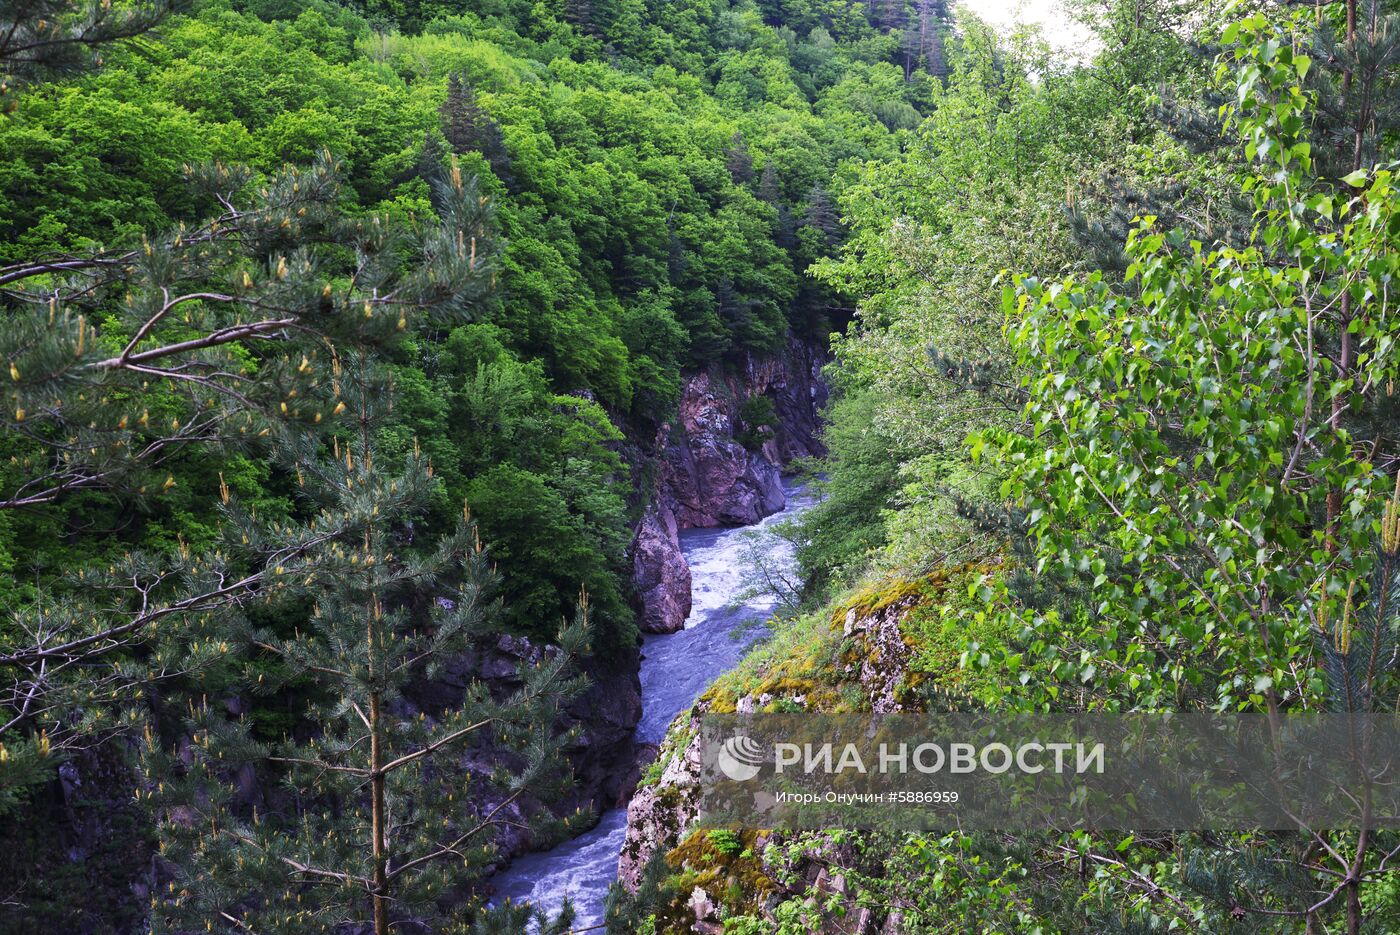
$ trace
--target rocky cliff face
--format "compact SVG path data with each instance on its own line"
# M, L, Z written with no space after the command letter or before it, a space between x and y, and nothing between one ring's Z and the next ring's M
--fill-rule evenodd
M657 851L664 853L677 845L685 832L698 818L702 764L702 752L698 733L700 712L698 708L686 719L684 729L678 724L674 725L659 753L660 775L656 781L638 786L628 806L626 832L619 859L619 879L628 890L636 891L647 863Z
M746 360L741 372L704 371L686 378L676 420L660 427L655 444L660 471L652 503L641 523L633 550L633 577L641 602L641 628L648 632L672 632L682 627L690 609L690 575L677 537L680 529L751 524L786 505L780 475L795 459L825 454L819 438L819 414L827 395L819 375L826 358L814 346L792 339L781 355ZM761 423L755 413L772 415Z
M641 603L640 628L645 632L668 633L680 629L691 610L691 572L680 547L678 522L668 498L663 498L657 493L648 507L639 525L632 551L633 581Z
M729 861L724 873L712 874L727 887L740 877L764 884L766 895L754 909L767 918L778 902L797 899L828 909L812 932L890 935L903 929L899 912L879 913L855 905L840 874L829 868L844 863L828 855L798 855L791 866L774 866L756 845L742 868L731 858L712 853L702 835L687 837L687 831L698 820L702 766L699 719L711 709L746 713L770 709L776 703L814 710L823 709L812 686L802 679L761 677L753 687L735 697L711 691L673 723L662 745L651 781L641 784L629 804L625 837L619 860L619 879L634 891L649 860L657 853L667 854L673 867L697 869L693 862L710 867ZM828 676L841 692L825 691L826 698L861 698L859 709L880 713L909 710L911 701L906 690L912 649L903 631L904 620L924 600L920 592L912 588L897 590L891 599L844 608L831 620L830 631L821 637L840 649ZM725 889L699 886L679 897L684 900L683 924L674 930L707 933L722 931L717 903ZM767 842L781 842L784 835L776 831L763 836Z
M551 804L555 813L566 814L575 810L605 809L623 804L637 779L629 764L636 762L634 731L642 709L636 658L628 664L603 666L594 660L584 664L590 686L566 707L555 726L560 730L577 729L576 736L565 751L574 772L573 792L563 800ZM538 646L522 636L500 635L444 663L434 679L417 682L407 691L401 716L414 716L418 711L431 712L460 704L470 684L483 683L499 700L521 687L520 670L537 664L557 650L551 646ZM529 848L528 821L544 807L532 798L522 798L506 806L495 842L503 862ZM503 764L499 751L489 744L468 748L460 767L465 772L486 775ZM502 803L487 799L473 804L482 814Z

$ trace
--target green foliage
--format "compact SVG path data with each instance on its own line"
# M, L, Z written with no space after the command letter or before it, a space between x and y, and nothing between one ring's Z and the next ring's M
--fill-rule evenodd
M840 256L815 262L815 277L862 300L851 327L832 341L837 363L830 372L834 400L828 416L825 500L807 515L810 545L802 552L803 568L817 586L851 584L872 564L882 573L985 552L948 508L950 501L978 499L995 480L966 467L963 440L972 429L1011 422L1021 403L1006 389L1014 384L1001 338L1000 276L1007 267L1053 273L1076 259L1063 219L1064 194L1089 170L1142 158L1147 147L1136 148L1095 78L1047 59L1034 46L1001 44L987 26L964 16L961 40L948 43L948 85L931 88L932 114L913 132L901 156L839 175L838 204L850 232Z
M838 336L820 501L794 529L806 593L773 564L754 567L785 603L776 634L705 697L717 711L765 691L779 708L859 709L869 698L846 677L869 649L841 632L845 612L909 605L898 625L912 662L899 681L902 703L1066 708L1389 709L1394 703L1397 511L1394 316L1396 19L1389 4L1324 3L1213 33L1214 4L1175 0L1071 2L1101 38L1093 63L1068 67L1030 36L1007 37L936 0L711 2L448 0L209 0L183 18L146 4L31 4L1 24L0 217L0 434L0 662L16 675L6 692L0 812L18 816L73 743L141 727L143 696L164 725L148 738L141 801L157 803L174 889L158 898L154 927L226 926L299 932L366 922L485 932L567 932L573 914L542 920L527 906L481 911L467 894L491 856L491 804L556 786L554 712L576 686L563 673L574 656L625 660L637 641L625 583L641 445L673 418L683 367L741 368L799 336ZM1397 901L1381 859L1396 841L1340 831L1300 835L797 835L756 858L751 833L697 835L681 847L679 875L654 861L636 895L610 894L607 930L657 932L697 884L725 903L728 932L813 931L829 906L780 898L818 856L845 875L854 905L903 911L902 931L1386 931ZM425 710L413 690L445 655L504 630L558 643L504 700L471 688L461 703ZM740 408L741 441L757 449L777 420L771 399L757 395ZM457 772L467 743L475 760L515 751L496 775ZM22 876L20 902L46 878L71 888L74 870ZM36 903L61 926L77 918L50 895ZM112 46L161 18L161 38ZM565 627L586 592L590 632ZM1200 43L1225 54L1212 87ZM1238 148L1217 146L1219 102Z
M1355 412L1373 407L1394 375L1394 328L1383 283L1398 262L1389 219L1396 203L1387 170L1356 177L1357 198L1336 198L1311 175L1310 145L1300 139L1308 104L1298 84L1310 60L1264 40L1241 53L1237 120L1249 159L1260 163L1260 175L1245 182L1259 209L1256 240L1243 248L1207 248L1182 231L1158 232L1149 217L1128 239L1129 279L1137 294L1119 295L1099 276L1048 284L1021 279L1010 340L1027 375L1029 437L1002 433L1000 458L1012 469L1004 491L1025 508L1042 567L1092 575L1090 603L1075 618L1035 629L1063 636L1067 644L1036 643L1055 663L1036 681L1039 704L1079 684L1116 704L1203 704L1223 708L1316 703L1318 688L1312 668L1298 663L1309 652L1308 623L1336 605L1347 578L1367 571L1379 473L1331 412L1334 398ZM1343 336L1356 375L1317 351ZM1365 314L1351 315L1344 296L1364 302ZM1106 576L1110 562L1122 562L1129 574Z
M1382 161L1394 144L1390 103L1376 105L1373 123L1358 119L1370 100L1390 99L1396 73L1391 6L1326 2L1302 15L1251 16L1221 36L1202 4L1155 1L1080 5L1104 42L1092 64L1062 71L1029 46L997 39L963 18L961 42L950 43L948 84L900 157L837 175L836 194L849 235L839 257L818 262L815 274L862 299L855 323L837 342L825 498L804 520L804 570L828 590L869 578L849 609L890 605L889 569L923 569L956 554L1001 553L1001 568L983 564L956 594L914 606L901 624L932 687L972 693L959 703L1041 709L1391 710L1394 706L1396 500L1388 496L1395 475L1394 318L1388 286L1397 264L1393 166ZM808 896L809 854L848 883L848 900L903 931L1216 932L1386 931L1394 927L1393 832L1321 831L1297 834L803 835L770 848L764 868ZM713 688L705 701L723 711L758 685L796 690L831 711L847 700L824 690L838 663L817 649L827 621L800 617ZM820 901L797 898L731 919L735 931L817 926ZM1216 110L1238 146L1207 144L1208 119L1182 126L1180 115ZM1221 54L1212 84L1198 42Z
M174 748L148 734L138 798L154 805L163 852L178 876L171 898L152 907L153 931L182 931L201 921L224 919L230 931L334 931L349 923L372 921L375 933L388 933L391 920L424 920L438 929L462 914L441 908L444 896L490 860L498 811L508 802L558 787L561 740L551 737L559 707L583 686L566 672L582 652L588 626L588 598L581 597L575 622L554 633L555 650L520 671L521 688L499 702L479 683L467 687L461 703L426 709L415 702L414 688L493 630L493 564L466 518L437 542L414 542L413 525L429 504L434 472L422 452L409 453L396 471L375 438L388 404L386 373L361 356L336 373L350 417L328 450L315 438L290 439L279 459L305 483L301 491L312 518L303 523L265 523L229 493L222 508L242 552L261 559L273 544L297 546L271 569L259 598L276 607L311 607L306 623L287 634L226 614L200 614L162 637L185 651L187 668L208 667L208 653L228 654L235 673L227 690L255 698L300 680L313 703L299 715L314 727L309 737L295 729L266 743L249 731L249 720L204 701L191 704ZM249 803L233 779L244 766L266 770L286 784L291 796ZM469 746L501 761L490 775L443 771Z
M179 1L153 0L117 5L99 0L33 0L22 5L8 3L0 13L0 112L13 113L22 88L36 82L85 73L100 65L102 52L123 45L135 45L156 26L182 5Z
M742 427L736 434L736 440L752 450L757 450L780 424L772 399L765 395L755 395L746 399L740 407L738 414Z
M84 521L109 523L125 534L96 537L96 548L69 532L70 542L33 550L30 568L42 574L30 600L8 608L0 659L8 674L4 689L6 786L35 779L33 756L127 729L140 718L132 704L156 681L187 669L146 644L159 623L243 603L256 597L271 569L300 551L301 543L278 543L254 562L227 546L226 531L208 518L216 491L245 487L270 522L286 516L288 506L267 471L248 460L275 444L319 436L345 409L336 372L343 355L381 351L401 340L410 325L456 320L489 288L493 253L490 208L459 172L441 185L443 218L415 231L397 230L377 219L348 219L338 210L339 168L328 155L307 171L290 169L255 190L244 172L216 165L199 171L226 209L197 227L180 227L135 249L0 269L8 313L0 344L8 375L0 424L11 459L0 493L0 508L20 532L40 535Z
M873 418L881 403L877 394L863 389L840 396L826 413L828 421L824 440L834 454L827 463L825 476L814 482L822 498L804 515L801 524L805 537L797 553L806 578L815 589L832 582L849 581L863 570L871 552L885 542L885 515L891 504L898 473L897 448L878 429Z
M499 2L466 13L429 3L369 9L374 23L324 2L210 3L168 21L139 50L106 45L102 70L55 82L20 99L0 130L0 260L20 270L32 259L139 255L143 237L198 252L205 220L265 189L291 227L258 246L251 291L235 290L240 301L255 301L276 282L276 242L294 265L298 239L319 237L330 201L346 224L382 217L385 258L414 252L397 233L427 228L444 203L431 184L453 150L493 201L504 246L491 296L474 296L475 335L463 343L446 327L406 341L394 350L396 410L382 430L384 449L397 457L419 442L443 480L425 520L436 533L449 528L461 499L469 497L491 545L525 563L504 573L511 629L546 636L585 584L594 598L598 650L625 645L633 633L624 585L630 471L619 455L618 424L644 439L673 414L682 366L732 362L780 347L790 327L820 336L833 296L797 274L834 241L799 247L792 219L812 185L825 185L842 162L895 151L895 138L875 114L881 101L922 104L915 87L817 35L827 65L822 75L798 73L779 34L747 13L728 20L718 47L714 9L680 4L554 9ZM75 567L121 559L133 548L160 561L186 547L196 554L218 540L213 504L220 476L269 517L294 513L296 492L286 475L193 442L152 477L110 473L109 481L138 496L72 488L2 521L0 560L16 561L3 589L23 604ZM137 401L128 389L68 408L88 456L110 461L176 419L189 439L234 408L218 393L211 416L195 419L193 386L157 381ZM87 354L118 354L149 304L149 289L130 307L107 289L86 314ZM161 322L162 337L212 324L220 302L190 300ZM256 350L227 344L233 380L266 366ZM736 133L769 182L727 166ZM290 175L282 167L323 159L338 166L333 187L319 174ZM31 433L51 431L40 404L12 402ZM26 70L23 80L51 79L82 63L75 59ZM24 375L55 363L35 352L14 361ZM34 482L22 464L43 448L23 449L10 488ZM202 257L224 290L228 255ZM344 276L340 259L316 256L317 272ZM342 310L342 281L335 281L333 305ZM19 562L13 543L32 542ZM373 320L392 331L395 315ZM603 63L603 35L615 57Z
M720 829L706 832L710 844L716 851L727 856L737 856L743 849L743 844L737 832Z

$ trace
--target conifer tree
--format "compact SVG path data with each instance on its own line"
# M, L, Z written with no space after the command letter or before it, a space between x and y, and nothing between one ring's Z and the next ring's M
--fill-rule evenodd
M757 193L758 197L769 204L776 205L780 203L782 195L782 187L773 161L770 157L765 163L761 171Z
M818 184L810 190L804 221L806 226L819 233L827 248L833 246L839 241L841 233L840 221L835 207L828 192Z
M924 68L930 75L942 79L948 76L949 70L944 51L943 37L951 18L946 0L916 0L918 55Z
M564 19L585 35L592 36L596 35L593 4L590 0L564 0Z
M775 243L784 250L791 251L797 247L797 225L792 210L783 200L782 183L771 157L764 165L760 175L757 193L759 198L776 208L777 215L773 235Z
M493 573L466 509L456 528L436 542L420 540L418 523L434 488L431 462L415 448L397 468L378 442L392 399L392 386L382 364L359 353L332 367L333 392L347 411L329 445L305 435L290 439L280 458L297 475L310 519L301 524L265 523L224 489L224 516L246 562L259 565L284 542L303 546L272 569L261 595L268 606L310 607L309 619L289 633L229 614L190 617L176 640L189 655L202 656L210 645L244 659L228 694L261 695L296 683L309 698L304 727L263 742L221 697L204 697L190 705L175 747L148 733L140 798L150 798L158 813L162 856L175 874L167 895L151 906L154 931L216 930L299 933L342 931L346 925L365 925L378 935L408 926L438 931L466 922L466 886L492 856L493 829L521 818L511 810L523 794L545 792L565 773L552 727L560 704L582 687L566 670L583 650L588 620L587 596L580 597L575 623L560 629L557 645L520 671L520 688L499 701L478 683L467 687L462 703L424 710L413 688L493 628ZM282 780L285 793L267 796L261 807L240 799L233 778L246 763ZM474 759L496 758L490 777L463 767L468 750Z
M774 241L781 248L788 251L795 249L798 243L796 235L797 225L792 210L785 204L779 204L777 221L775 226Z
M345 411L328 374L335 360L397 342L420 318L454 321L490 293L494 276L490 206L457 169L439 187L442 221L412 232L377 218L347 218L339 209L339 165L327 155L309 169L288 169L258 187L246 171L216 165L190 170L225 208L202 225L178 228L134 248L57 257L0 269L0 298L7 311L0 329L0 362L5 374L0 429L12 458L0 482L0 511L58 502L78 491L101 491L132 504L157 496L175 482L166 464L186 451L262 450L320 434ZM150 645L156 632L193 616L227 611L256 597L274 568L300 556L310 544L285 539L252 563L224 549L202 554L183 546L171 554L127 553L105 567L73 569L74 588L14 610L0 640L0 745L0 785L32 780L52 765L57 751L133 725L138 715L125 705L150 682L187 670L191 656Z
M500 127L477 102L475 90L456 72L449 74L446 97L440 109L444 136L453 152L461 155L471 152L478 152L487 160L496 176L508 185L512 182L510 157L506 149Z
M440 177L447 162L447 153L442 141L443 136L430 130L424 134L423 144L415 168L415 174L431 186L434 180Z
M732 136L726 151L726 166L733 182L737 185L746 185L753 179L753 162L742 133L737 130Z
M81 73L99 65L103 48L118 43L135 41L148 33L184 3L179 0L145 0L130 4L114 4L107 0L27 0L0 4L0 112L11 114L17 105L17 94L31 82Z
M907 12L904 0L878 0L875 7L875 26L882 30L889 30L902 31L907 22Z
M1312 59L1320 66L1311 74L1318 118L1313 129L1317 174L1336 183L1377 162L1380 144L1400 128L1400 106L1396 93L1400 88L1400 17L1393 4L1375 0L1344 0L1314 7L1315 33L1312 38ZM1353 335L1365 314L1349 293L1343 293L1339 307L1329 321L1338 381L1351 379L1358 363ZM1370 422L1366 436L1395 428L1393 424L1376 425L1373 412L1363 413L1339 395L1331 400L1331 429L1341 438L1357 427L1358 415ZM1344 492L1334 487L1327 502L1328 528L1337 529Z
M715 306L719 317L731 334L742 333L752 327L752 309L753 303L741 295L735 288L731 280L724 278L718 283L715 290Z
M911 24L904 29L901 35L900 46L901 64L906 82L910 79L919 64L923 50L923 42L920 27L916 24Z

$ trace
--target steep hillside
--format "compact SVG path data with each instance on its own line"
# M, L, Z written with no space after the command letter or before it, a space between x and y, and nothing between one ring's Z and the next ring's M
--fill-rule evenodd
M390 408L374 439L376 462L396 467L422 459L433 484L424 513L406 519L404 550L448 534L466 513L499 572L500 611L474 650L440 665L405 697L397 715L426 718L464 703L477 680L502 699L523 687L516 670L549 661L560 622L586 593L592 632L579 666L589 683L555 722L579 731L566 747L574 778L551 802L559 814L617 803L634 775L632 729L639 713L637 631L679 627L690 597L676 533L685 527L750 522L782 506L778 473L823 450L817 438L827 334L848 318L845 300L804 272L844 239L832 191L864 160L892 157L936 96L941 59L865 9L795 10L718 0L690 3L361 3L199 0L134 42L103 45L101 59L41 72L0 122L0 264L22 276L34 258L118 255L154 242L174 244L240 199L265 196L285 166L334 165L327 199L344 217L344 245L306 245L337 288L355 281L343 264L382 246L411 263L410 234L431 228L445 208L442 178L475 178L488 228L471 237L468 262L491 278L466 312L408 328L381 349ZM162 562L219 550L231 497L283 531L315 516L303 471L261 436L155 443L150 408L175 427L187 423L178 373L144 378L159 398L119 423L137 450L160 451L161 492L101 486L0 511L0 603L25 615L88 592L70 571L136 552ZM24 775L32 817L10 829L35 867L16 871L31 924L103 931L129 925L172 868L149 859L149 819L130 812L120 741L67 759L62 780L45 767ZM138 706L180 745L181 710L214 694L263 741L302 732L320 700L314 681L278 669L264 643L213 672L173 665ZM87 858L104 863L117 895L91 906L41 881ZM234 798L238 809L282 811L281 771L264 759L244 765ZM116 351L141 330L117 315L126 284L73 298ZM248 264L193 273L216 281L200 290L286 277L286 260L271 253ZM255 624L278 638L305 633L312 618L305 604L254 611ZM532 832L512 827L499 833L487 870L529 844ZM38 448L17 404L13 452L29 465ZM529 796L506 812L515 824L548 812ZM268 251L295 249L303 213L281 223L291 242L267 241ZM124 664L160 644L142 639L112 649ZM483 779L499 763L487 750L461 767ZM948 25L941 7L919 20L929 41ZM316 443L341 454L335 419ZM268 366L253 346L240 366ZM398 241L368 243L393 227ZM24 490L19 469L5 483Z

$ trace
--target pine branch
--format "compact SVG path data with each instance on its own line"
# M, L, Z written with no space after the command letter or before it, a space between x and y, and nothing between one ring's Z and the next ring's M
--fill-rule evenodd
M409 763L430 755L445 746L483 727L495 722L497 718L486 718L464 728L457 730L445 737L421 749L399 757L384 764L378 772L382 774L387 774Z

